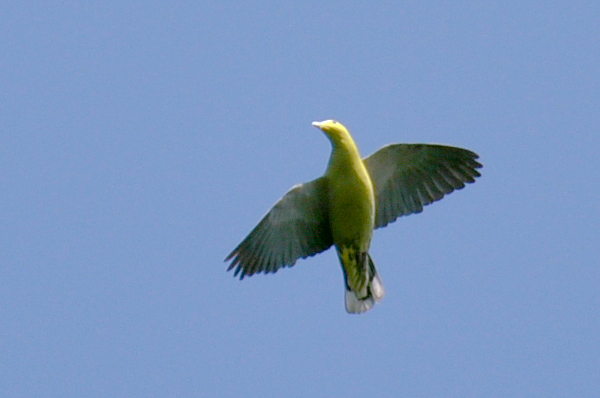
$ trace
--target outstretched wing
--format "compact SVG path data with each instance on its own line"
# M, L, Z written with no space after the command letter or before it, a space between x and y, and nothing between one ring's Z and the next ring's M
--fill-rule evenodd
M240 275L240 279L260 272L269 273L275 272L282 267L290 267L294 265L297 259L314 255L327 249L333 244L328 217L327 192L327 181L322 177L307 183L295 185L275 204L246 238L227 257L225 261L233 260L227 270L236 268L234 276Z
M424 206L441 199L452 191L463 188L466 183L473 183L480 174L476 169L481 168L481 164L476 161L478 155L471 151L460 148L438 145L416 144L390 144L380 149L363 160L371 176L375 191L376 205L375 228L383 227L392 222L401 216L421 212Z

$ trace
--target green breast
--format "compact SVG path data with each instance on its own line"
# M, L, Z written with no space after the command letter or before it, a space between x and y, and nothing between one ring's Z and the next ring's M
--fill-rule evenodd
M342 162L334 167L330 164L327 174L329 182L329 214L334 243L339 246L349 245L360 248L360 250L368 250L373 229L375 209L373 190L370 178L359 157L358 162Z

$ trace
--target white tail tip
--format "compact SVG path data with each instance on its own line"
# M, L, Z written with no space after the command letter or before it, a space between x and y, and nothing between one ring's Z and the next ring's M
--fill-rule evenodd
M375 275L369 286L369 295L363 299L359 299L355 293L350 290L346 290L345 301L346 309L348 313L362 313L367 311L372 308L374 304L382 299L385 293L383 285L377 273Z

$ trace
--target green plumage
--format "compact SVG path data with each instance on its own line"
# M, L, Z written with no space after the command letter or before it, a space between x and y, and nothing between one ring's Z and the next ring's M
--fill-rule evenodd
M375 212L375 202L373 186L369 175L354 143L349 133L341 124L334 122L324 122L314 124L323 130L332 143L332 154L325 175L329 192L327 205L332 236L344 272L347 289L355 293L359 300L369 297L368 286L370 279L367 264L366 256L368 252L374 226Z
M228 270L235 268L235 274L241 278L262 272L276 272L279 268L294 265L297 259L315 255L335 244L344 274L346 287L346 308L349 313L365 312L383 297L384 289L369 252L373 229L385 226L401 216L421 212L424 206L438 200L455 189L460 189L480 175L476 169L482 167L476 154L464 149L438 145L414 144L393 144L385 146L366 158L362 159L347 129L337 121L329 120L312 123L325 133L332 143L331 157L325 175L308 183L296 185L281 198L252 231L224 261L231 261Z

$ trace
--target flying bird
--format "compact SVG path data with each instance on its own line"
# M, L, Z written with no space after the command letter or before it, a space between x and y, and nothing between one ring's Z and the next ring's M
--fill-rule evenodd
M339 121L328 120L311 124L324 132L331 143L333 149L324 175L309 182L293 186L268 212L251 232L226 258L225 262L231 261L228 270L235 269L234 275L242 278L258 273L274 273L280 268L293 266L298 259L315 255L335 246L343 271L345 286L345 305L348 313L361 313L367 311L384 296L384 288L369 251L373 230L395 221L398 217L421 212L424 206L441 199L447 194L464 187L466 183L473 183L480 174L477 169L482 167L475 152L456 147L427 144L388 144L362 160L349 131Z

